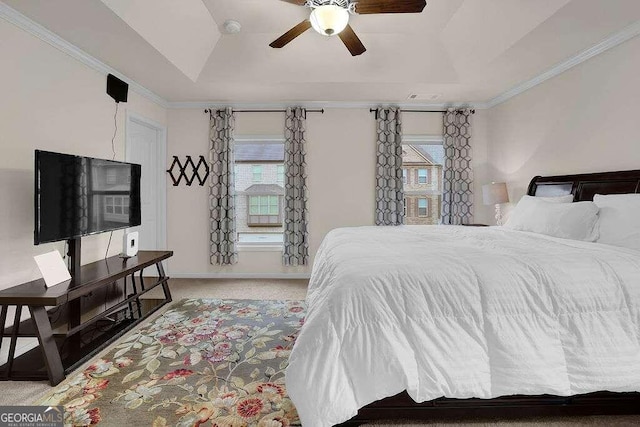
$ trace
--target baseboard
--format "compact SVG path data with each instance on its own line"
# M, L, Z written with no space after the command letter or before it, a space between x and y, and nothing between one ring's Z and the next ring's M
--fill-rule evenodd
M209 272L201 273L173 273L169 274L171 278L182 279L268 279L291 280L296 279L298 280L310 278L310 273L214 273Z

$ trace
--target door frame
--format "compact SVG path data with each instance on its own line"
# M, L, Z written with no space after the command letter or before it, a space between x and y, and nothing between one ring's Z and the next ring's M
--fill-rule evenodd
M167 130L166 126L145 117L137 113L127 110L126 114L125 131L125 161L130 161L131 155L131 144L130 126L134 123L151 129L156 132L156 140L158 144L158 148L156 158L157 174L156 178L158 186L158 196L156 202L157 225L156 226L156 236L158 244L158 249L166 249L167 241L167 189L166 178L167 134Z

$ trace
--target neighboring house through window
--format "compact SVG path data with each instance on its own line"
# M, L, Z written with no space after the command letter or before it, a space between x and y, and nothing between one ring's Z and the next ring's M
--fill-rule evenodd
M404 224L413 225L439 224L442 199L442 166L444 159L444 151L442 145L442 138L434 136L425 136L423 137L411 137L411 142L403 142L403 176L405 204L405 213Z
M261 246L281 246L283 241L283 234L284 164L284 142L270 140L264 141L259 138L249 137L245 138L236 137L235 157L236 221L236 225L240 247Z

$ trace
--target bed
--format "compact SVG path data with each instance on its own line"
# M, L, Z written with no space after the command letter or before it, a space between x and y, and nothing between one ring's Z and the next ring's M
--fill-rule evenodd
M308 315L292 352L286 378L288 391L299 412L304 426L321 427L344 423L355 424L382 419L428 419L443 416L575 414L640 414L640 254L635 250L488 227L447 227L407 226L403 227L362 227L335 230L328 234L317 255L307 297ZM640 171L617 172L533 178L527 192L532 196L574 195L574 201L591 200L595 194L640 193Z

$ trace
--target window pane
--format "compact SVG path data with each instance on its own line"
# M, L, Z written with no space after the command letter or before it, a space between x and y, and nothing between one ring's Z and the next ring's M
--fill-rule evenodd
M442 193L442 173L444 158L444 151L442 145L426 144L404 144L403 149L403 175L405 202L405 224L422 225L438 224L440 220Z
M277 165L277 179L278 183L283 183L284 181L284 165Z
M115 214L122 214L122 207L120 206L115 206L114 210Z
M252 176L253 182L262 182L263 176L263 169L262 165L253 165L252 170L253 178Z
M236 224L239 241L244 244L281 244L283 228L281 223L277 221L280 211L280 199L284 194L285 168L283 164L284 160L284 143L268 143L258 140L247 142L243 137L241 142L236 142L235 149L235 167L236 213L237 217Z

